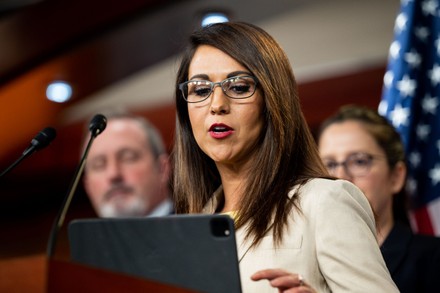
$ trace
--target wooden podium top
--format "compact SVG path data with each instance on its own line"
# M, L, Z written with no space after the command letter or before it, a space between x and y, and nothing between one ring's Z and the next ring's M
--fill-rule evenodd
M0 259L0 292L26 292L41 293L45 292L46 286L47 259L44 254L34 254L34 255L15 257Z
M174 293L190 293L194 291L173 286L161 283L155 281L151 281L131 276L90 267L70 262L55 260L50 260L48 263L47 286L47 292L103 292L143 292Z
M37 293L50 292L112 292L130 292L187 293L196 292L191 290L179 288L174 286L117 273L89 267L63 260L48 260L44 254L33 255L0 260L0 292L33 292Z

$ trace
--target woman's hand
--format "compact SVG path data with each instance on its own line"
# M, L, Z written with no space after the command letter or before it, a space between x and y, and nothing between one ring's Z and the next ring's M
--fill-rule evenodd
M300 274L296 274L285 271L281 269L265 269L267 270L262 270L255 273L250 278L255 281L267 279L272 287L278 288L280 293L295 293L304 292L311 293L309 292L315 293L316 291L307 284L304 279Z

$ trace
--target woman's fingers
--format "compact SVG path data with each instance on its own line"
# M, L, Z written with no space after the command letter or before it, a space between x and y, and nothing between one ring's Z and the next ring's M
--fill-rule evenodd
M304 285L304 278L300 274L290 273L286 271L279 269L269 269L263 270L257 272L251 276L251 279L255 281L265 279L269 280L272 286L279 288L288 288L302 286Z
M281 269L265 269L267 270L262 270L255 273L251 276L251 279L255 281L264 279L271 280L275 278L289 274L290 273Z

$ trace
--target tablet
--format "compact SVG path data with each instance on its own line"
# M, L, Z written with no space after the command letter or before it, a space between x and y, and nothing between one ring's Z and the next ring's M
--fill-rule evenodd
M173 215L164 217L88 219L74 220L69 225L68 231L71 257L72 261L94 267L122 273L202 292L241 292L240 277L234 226L233 220L228 215Z

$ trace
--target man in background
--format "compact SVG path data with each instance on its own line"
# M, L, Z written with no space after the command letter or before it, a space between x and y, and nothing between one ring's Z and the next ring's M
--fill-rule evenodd
M170 215L173 211L173 207L170 197L169 185L170 167L169 157L167 153L162 139L157 129L144 118L125 113L107 114L107 127L95 140L90 148L84 171L84 187L96 213L101 217L127 217L160 216Z

